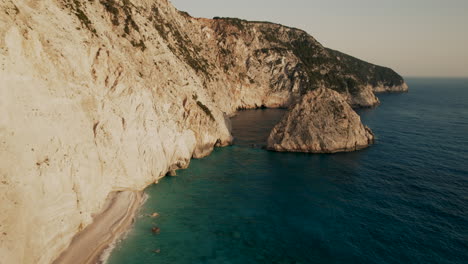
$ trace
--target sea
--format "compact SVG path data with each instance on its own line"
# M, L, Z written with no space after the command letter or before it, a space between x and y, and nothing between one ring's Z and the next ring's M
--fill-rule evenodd
M351 153L321 154L275 153L264 149L269 132L284 114L285 110L273 109L242 111L232 119L235 142L233 146L218 148L208 157L193 161L188 169L178 172L176 177L167 177L145 190L149 198L141 209L133 227L115 247L108 260L109 264L140 264L145 263L170 264L224 264L273 263L277 264L322 263L422 263L455 264L468 263L468 79L408 78L409 93L378 95L382 105L375 108L358 110L364 124L370 127L377 136L376 143L368 149ZM160 227L160 234L152 234L152 227ZM155 218L148 217L155 212L160 216Z

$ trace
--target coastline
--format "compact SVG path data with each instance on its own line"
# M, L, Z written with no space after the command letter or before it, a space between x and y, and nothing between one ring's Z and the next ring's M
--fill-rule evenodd
M134 221L137 212L145 200L142 192L130 191L124 191L120 192L110 193L107 204L102 212L96 216L92 224L76 235L69 246L52 264L73 263L88 264L103 263L101 256L121 235L125 233Z

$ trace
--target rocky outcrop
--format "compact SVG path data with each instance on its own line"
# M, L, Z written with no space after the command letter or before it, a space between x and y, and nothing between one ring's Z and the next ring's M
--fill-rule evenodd
M390 68L374 65L335 50L327 49L330 53L338 59L340 63L335 63L342 70L354 76L357 91L374 92L408 92L408 87L403 78ZM353 97L360 97L360 102L354 103L353 99L348 101L352 106L367 107L366 100L370 96L359 92L355 92ZM364 88L361 86L368 86ZM340 89L333 89L338 91Z
M349 105L343 96L333 90L325 88L320 88L305 95L300 102L289 111L279 124L274 127L268 139L268 149L276 151L319 153L326 153L347 152L362 149L372 144L374 140L374 136L370 129L363 125L359 116Z
M408 85L405 83L404 83L400 85L386 85L382 83L380 83L374 86L373 85L373 89L374 93L399 93L408 92Z
M2 0L0 4L0 209L0 253L3 263L50 263L66 249L75 234L92 223L94 214L101 211L109 194L115 192L140 190L172 171L187 167L192 157L198 158L208 155L215 146L226 146L232 141L228 117L238 109L261 107L286 107L294 104L307 92L323 85L339 92L354 106L372 106L379 102L373 92L375 84L382 83L387 86L404 84L403 79L393 72L384 71L379 67L327 49L304 31L270 23L245 21L234 19L211 19L195 18L177 10L166 0L96 0L92 1L60 0L29 1L25 0ZM360 68L356 70L352 63L358 63Z

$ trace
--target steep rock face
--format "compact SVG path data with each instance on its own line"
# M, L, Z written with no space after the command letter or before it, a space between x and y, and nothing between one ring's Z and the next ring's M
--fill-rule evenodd
M217 60L221 67L225 72L234 74L227 77L239 75L238 81L245 90L258 92L266 89L262 104L268 106L287 106L293 104L304 94L320 87L327 87L341 93L353 107L369 107L379 104L378 98L374 94L374 89L390 91L399 91L408 89L403 78L391 69L371 64L340 52L325 48L311 36L301 30L267 22L252 22L231 18L217 18L202 21L215 31L208 36L216 39L217 45L213 50L218 49Z
M25 0L2 0L0 5L0 137L0 255L4 263L50 263L66 248L74 235L92 222L93 215L101 210L108 195L114 191L141 190L170 171L188 166L190 159L208 155L215 146L224 146L231 142L228 117L240 108L271 107L287 107L298 101L304 94L322 84L341 92L352 105L371 106L378 102L372 90L379 82L386 88L389 75L374 81L376 72L363 70L370 79L363 79L344 63L305 32L274 24L241 21L229 19L197 19L177 10L166 0L96 0L92 1L60 0L29 1Z
M66 2L48 0L44 1L1 1L0 43L0 211L0 254L2 263L51 263L68 245L74 235L92 222L92 215L100 210L110 192L128 190L141 190L165 175L167 171L187 167L192 157L202 157L210 153L214 145L230 144L231 136L226 124L225 114L216 106L196 72L169 49L168 44L151 26L143 27L149 19L142 16L148 2L142 1L140 6L127 11L121 6L118 10L118 22L112 23L113 17L101 3L84 1ZM129 21L130 29L126 29L125 12L131 12L134 21L140 25L139 34ZM91 30L87 28L83 14L85 10ZM142 41L148 41L143 47Z
M374 142L374 136L370 129L362 125L359 115L351 108L342 95L330 89L324 88L320 88L305 95L299 103L291 109L285 117L273 129L268 139L268 149L279 151L321 153L329 153L353 151L365 148Z

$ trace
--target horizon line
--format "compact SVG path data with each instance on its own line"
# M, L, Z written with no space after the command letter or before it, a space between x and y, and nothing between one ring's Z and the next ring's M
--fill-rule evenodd
M444 79L442 78L449 79L468 79L468 76L435 76L415 75L400 75L404 78L425 78Z

